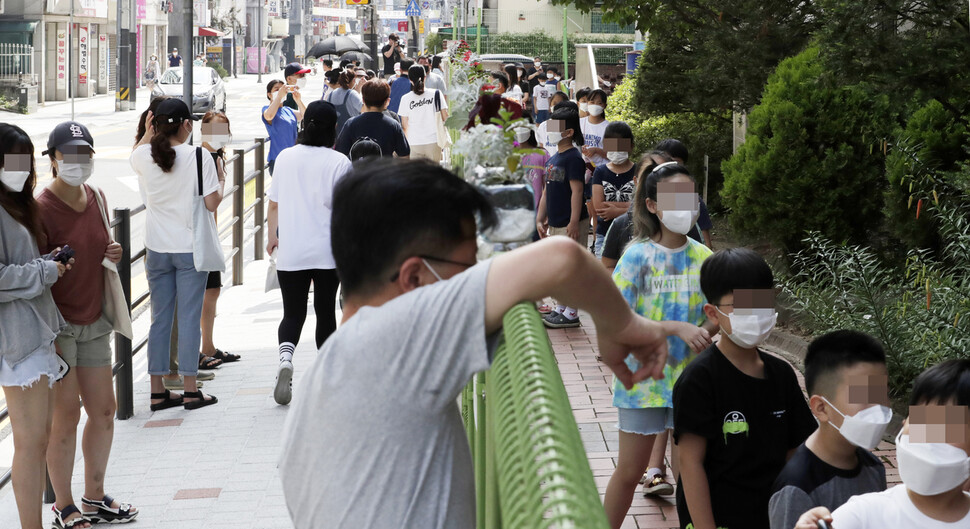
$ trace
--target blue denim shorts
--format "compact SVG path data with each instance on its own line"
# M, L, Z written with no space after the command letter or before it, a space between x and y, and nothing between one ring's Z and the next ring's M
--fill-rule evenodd
M666 430L673 429L673 412L672 408L666 407L664 408L639 408L635 409L627 408L618 408L618 422L617 426L620 431L645 435L654 435L662 433Z

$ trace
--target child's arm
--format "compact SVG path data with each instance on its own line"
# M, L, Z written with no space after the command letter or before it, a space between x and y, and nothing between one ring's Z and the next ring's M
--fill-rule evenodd
M579 231L578 227L582 214L582 210L584 206L584 184L583 180L570 179L569 183L571 190L571 211L570 220L567 229L567 235L580 243L585 248L587 241L578 241L578 235Z
M540 197L540 201L537 207L536 224L537 230L540 238L545 238L548 234L547 210L546 201L547 193L543 192ZM543 182L543 186L545 186L545 182Z
M691 323L676 321L666 321L661 323L666 335L675 335L682 339L690 348L693 352L698 353L707 348L712 342L710 333L702 326L697 326Z
M677 443L679 454L682 486L694 529L716 529L712 508L708 478L703 463L705 457L707 440L701 436L685 432L681 434Z
M631 309L607 272L586 249L563 237L553 237L496 257L491 265L487 279L485 306L486 330L489 335L501 327L504 314L517 303L554 296L561 304L589 311L596 327L600 353L604 361L627 388L649 377L662 380L667 354L666 336L660 324L636 315ZM635 373L631 372L623 360L631 353L643 366Z
M704 329L707 330L710 336L713 336L720 332L720 327L718 323L713 322L712 320L708 319L700 326Z

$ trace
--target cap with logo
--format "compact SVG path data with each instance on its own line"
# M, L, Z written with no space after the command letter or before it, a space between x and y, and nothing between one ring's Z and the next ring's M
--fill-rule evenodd
M87 128L83 125L75 121L69 121L58 124L52 131L49 136L47 144L47 150L43 151L41 155L47 155L55 150L61 150L63 146L76 145L81 145L90 147L93 151L94 143L93 138Z
M284 73L284 77L301 74L309 73L312 69L305 68L298 63L294 62L285 66Z
M194 120L201 119L193 116L188 107L181 99L175 98L167 98L160 103L154 113L156 123L179 123L185 120Z

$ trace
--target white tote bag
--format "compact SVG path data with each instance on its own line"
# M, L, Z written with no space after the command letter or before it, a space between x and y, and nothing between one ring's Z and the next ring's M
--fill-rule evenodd
M193 257L196 270L202 272L226 272L225 258L218 232L214 214L206 208L203 192L202 161L202 148L196 148L197 172L197 193L193 198Z
M104 275L104 289L102 301L102 312L105 318L112 324L113 330L129 339L133 339L132 323L127 300L116 264L105 257L102 262ZM90 186L94 192L106 231L111 239L111 231L108 219L106 207L99 189Z
M452 140L441 115L442 105L440 91L435 89L435 104L434 104L436 128L436 142L440 149L448 149L452 144Z

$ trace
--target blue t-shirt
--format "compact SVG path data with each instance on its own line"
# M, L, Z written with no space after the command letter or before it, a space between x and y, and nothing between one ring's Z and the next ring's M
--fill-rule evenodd
M583 184L585 183L585 163L578 148L573 147L565 152L557 153L550 158L546 165L547 182L546 187L546 207L549 226L559 228L566 227L569 223L571 217L572 199L572 192L570 181L578 181ZM585 205L580 205L581 213L580 219L589 218Z
M597 167L593 173L591 180L591 186L599 185L603 187L604 193L604 200L607 202L631 202L633 196L635 184L633 178L635 173L636 165L632 166L631 169L621 174L617 174L608 168L606 163ZM596 233L605 236L613 220L600 218L597 224Z
M392 112L399 113L400 102L403 96L411 91L412 85L407 75L399 78L391 85L390 100L388 107Z
M281 151L296 144L298 132L298 120L293 110L285 106L280 106L275 117L271 123L266 121L265 117L261 114L261 118L264 124L270 139L270 145L268 161L274 161ZM263 114L269 107L268 105L263 107Z

